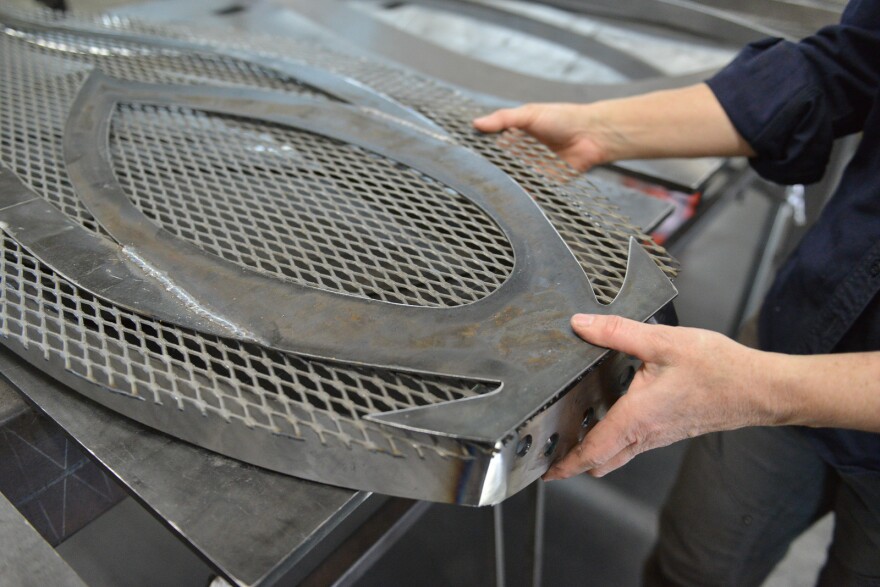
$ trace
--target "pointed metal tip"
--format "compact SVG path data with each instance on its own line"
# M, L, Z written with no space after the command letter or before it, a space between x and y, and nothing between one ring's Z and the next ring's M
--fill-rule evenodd
M433 405L410 408L389 412L370 414L364 417L366 420L406 431L421 433L481 444L494 445L499 438L503 436L506 430L497 429L491 423L497 419L491 417L493 412L497 412L499 395L497 390L489 394L456 400Z
M670 279L657 264L635 237L630 237L626 272L623 284L614 300L605 306L610 313L626 316L632 316L637 315L632 311L639 307L644 307L648 304L655 305L657 310L661 309L678 295L678 291Z

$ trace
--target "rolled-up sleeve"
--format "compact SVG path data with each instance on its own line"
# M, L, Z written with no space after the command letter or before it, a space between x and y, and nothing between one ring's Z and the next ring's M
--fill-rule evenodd
M839 24L827 27L797 43L778 39L766 39L749 45L726 67L707 82L739 132L758 155L750 162L757 172L767 179L786 184L815 182L821 178L829 159L834 139L862 130L866 117L880 86L880 3L876 0L855 0L848 5Z

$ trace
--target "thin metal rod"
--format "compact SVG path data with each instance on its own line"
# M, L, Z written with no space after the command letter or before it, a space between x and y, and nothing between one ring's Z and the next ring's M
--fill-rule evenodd
M505 587L506 583L505 573L506 561L505 563L504 541L503 504L498 504L493 507L494 530L496 587Z
M545 499L546 489L543 481L539 480L533 483L534 499L534 521L532 575L532 587L541 587L542 582L543 560L545 504Z

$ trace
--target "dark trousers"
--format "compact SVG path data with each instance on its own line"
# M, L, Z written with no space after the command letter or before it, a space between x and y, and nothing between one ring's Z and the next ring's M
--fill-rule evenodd
M661 515L659 540L645 568L645 584L651 586L759 586L785 554L791 541L829 510L835 513L834 539L818 584L824 587L880 586L880 476L842 476L820 459L810 443L798 430L790 428L751 428L701 437L692 441L678 479Z

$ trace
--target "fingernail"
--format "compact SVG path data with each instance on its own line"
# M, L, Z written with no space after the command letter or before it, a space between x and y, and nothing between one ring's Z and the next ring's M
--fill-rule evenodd
M583 328L589 327L593 323L595 319L595 315L589 314L577 314L572 317L571 322L574 327Z

